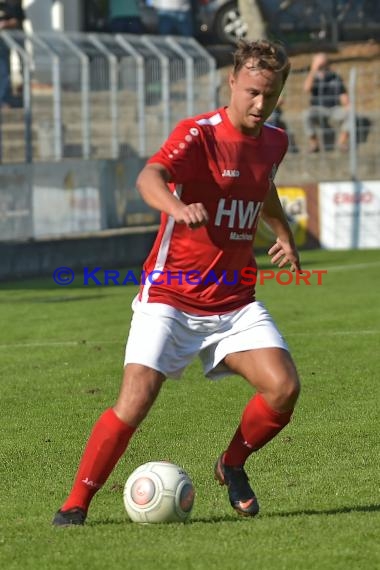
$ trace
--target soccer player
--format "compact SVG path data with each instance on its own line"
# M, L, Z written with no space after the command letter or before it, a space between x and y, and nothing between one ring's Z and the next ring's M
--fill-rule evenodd
M285 132L264 122L274 109L290 70L289 60L282 47L269 41L241 42L235 53L233 69L229 79L231 94L228 106L180 122L158 152L150 158L138 177L137 186L146 203L162 212L162 221L155 243L144 265L145 278L133 303L134 314L126 347L124 375L117 403L103 413L94 426L81 460L70 494L53 519L53 524L59 526L84 524L92 497L103 485L126 448L130 439L149 411L167 377L179 378L187 365L198 355L201 359L206 377L213 379L228 375L240 374L257 391L247 403L235 433L215 463L215 479L227 486L230 503L239 514L253 516L259 512L258 502L244 469L247 458L274 438L289 422L300 390L298 375L286 344L266 309L254 296L255 263L252 244L260 214L278 236L269 252L272 262L282 268L289 263L291 270L300 270L299 258L288 222L281 206L273 179L276 171L287 150L288 140Z

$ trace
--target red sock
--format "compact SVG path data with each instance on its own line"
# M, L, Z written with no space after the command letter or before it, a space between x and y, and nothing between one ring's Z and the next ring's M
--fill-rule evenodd
M293 410L282 412L278 412L272 409L267 403L261 394L257 393L248 403L244 410L240 424L233 437L225 453L223 460L226 465L234 466L243 465L251 453L258 450L271 440L276 435L289 423Z
M82 456L72 489L67 499L61 508L63 510L67 510L75 507L79 507L87 511L92 498L105 482L109 476L117 462L126 449L129 441L136 428L130 426L119 419L111 407L103 413L95 424Z

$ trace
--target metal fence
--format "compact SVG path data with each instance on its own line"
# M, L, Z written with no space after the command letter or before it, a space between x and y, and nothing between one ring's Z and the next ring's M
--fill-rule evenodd
M217 71L215 59L193 38L175 37L70 33L42 33L27 35L21 32L2 32L1 36L19 61L23 87L19 107L0 110L0 158L2 163L54 161L70 158L96 159L101 158L121 159L131 156L144 158L155 152L177 122L182 118L210 110L228 101L227 90L225 98L219 84L222 71ZM348 63L342 71L351 99L350 149L346 154L339 153L333 142L322 144L319 154L308 155L306 136L303 129L302 113L309 103L302 87L307 70L293 72L287 84L283 117L295 144L278 173L278 182L284 184L326 180L363 179L378 179L380 175L380 101L378 95L380 84L380 62L369 71L365 63L356 69ZM321 127L321 137L325 140L325 133Z
M18 32L1 32L2 39L21 62L23 95L18 107L2 110L0 151L2 163L17 161L60 160L67 157L94 158L118 158L130 155L147 156L156 150L178 120L215 107L217 77L215 60L193 38L47 32L30 35Z
M309 95L304 92L303 85L307 71L295 72L291 74L285 89L283 116L291 141L290 151L279 171L277 181L286 184L299 184L311 182L349 180L357 179L368 180L380 178L380 100L378 96L380 84L380 59L369 69L364 62L358 66L352 67L348 61L343 65L338 62L332 65L344 81L350 98L349 141L347 152L343 152L338 146L339 126L322 121L317 131L319 140L319 153L308 153L309 142L304 127L304 113L309 105Z

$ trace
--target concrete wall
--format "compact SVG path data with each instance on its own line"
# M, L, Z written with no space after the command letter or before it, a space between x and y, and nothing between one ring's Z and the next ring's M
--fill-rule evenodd
M19 241L63 238L77 234L106 230L155 225L159 222L159 213L149 208L141 198L135 186L135 180L146 160L131 155L129 158L117 160L91 160L69 159L58 162L4 165L0 165L0 241Z
M134 156L124 160L68 160L56 163L5 165L0 166L0 280L51 274L54 269L63 265L76 269L87 266L102 266L107 268L140 266L149 252L155 236L160 216L158 212L152 210L144 203L135 187L135 179L144 161Z
M140 267L152 245L156 234L155 230L150 229L140 233L135 232L127 233L102 234L81 238L40 241L32 241L24 243L11 242L7 243L0 243L0 281L8 281L16 279L31 277L52 275L54 270L63 266L68 267L76 271L86 267L93 269L97 267L117 269L121 267L130 269Z

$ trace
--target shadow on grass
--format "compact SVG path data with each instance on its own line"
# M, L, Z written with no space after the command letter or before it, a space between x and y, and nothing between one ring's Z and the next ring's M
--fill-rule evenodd
M344 507L333 509L308 509L296 511L283 512L265 513L260 514L255 520L281 517L314 516L339 515L353 513L357 513L380 512L380 504L373 505L360 505L349 507ZM189 526L200 523L206 524L229 523L240 523L243 521L251 521L251 518L232 514L226 514L221 516L199 517L193 517L184 525ZM95 527L105 525L115 525L135 524L127 518L125 519L118 519L96 520L89 521L86 526ZM177 525L179 523L166 523L158 524L139 524L139 526L150 527Z
M337 515L353 513L357 512L357 513L380 512L380 504L375 504L373 505L360 505L349 507L344 507L333 509L309 509L294 511L267 513L263 512L256 518L265 519L270 518L285 517L308 516L314 516ZM200 522L205 523L232 522L238 522L244 520L251 520L250 517L246 517L237 515L222 515L224 516L212 517L203 517L191 518L190 523L196 523Z
M42 274L40 276L28 277L11 280L0 281L0 293L4 291L22 291L26 290L49 291L54 290L65 294L75 290L93 291L105 289L125 287L135 287L139 285L142 268L134 266L125 268L109 267L97 267L94 265L86 268L77 268L67 267L66 270L54 276L54 272ZM65 275L70 278L70 273L73 281L65 281ZM61 267L57 271L65 268Z
M264 514L262 516L267 518L278 517L304 516L327 515L336 515L354 513L380 512L380 504L374 504L372 505L358 505L354 506L337 508L333 509L308 509L296 511L284 512L279 512Z
M81 295L75 296L65 295L46 297L25 297L17 298L13 301L16 303L20 303L22 302L29 303L62 303L80 301L84 301L91 300L89 301L98 300L104 300L104 294L94 294L92 295ZM6 297L0 299L0 303L9 304L10 300Z
M245 519L248 520L248 517L240 517L237 515L230 514L232 515L225 515L214 517L193 517L188 521L184 523L187 527L197 523L205 523L214 524L222 522L240 522ZM89 521L85 526L92 526L94 527L102 525L115 525L136 524L127 518L125 519L118 519L96 520ZM172 523L138 523L139 526L159 527L157 526L169 527L173 525L177 525L180 523L174 522Z

